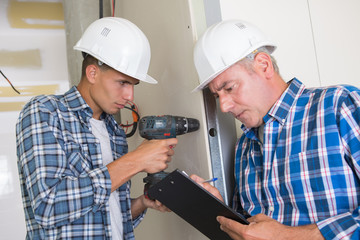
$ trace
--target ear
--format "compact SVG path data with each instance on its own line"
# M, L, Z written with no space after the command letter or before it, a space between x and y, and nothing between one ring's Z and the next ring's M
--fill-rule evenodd
M271 58L267 53L261 52L256 55L254 60L256 68L258 72L258 73L262 74L267 78L271 78L274 74L274 70Z
M96 82L96 77L98 69L99 68L95 65L93 64L86 66L86 76L89 82L93 84Z

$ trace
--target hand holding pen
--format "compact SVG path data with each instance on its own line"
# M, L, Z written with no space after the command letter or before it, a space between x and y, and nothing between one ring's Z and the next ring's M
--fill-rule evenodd
M213 178L206 180L202 181L202 183L207 183L214 182L219 179L217 178Z
M213 195L223 202L223 199L218 189L210 184L210 182L213 182L217 180L217 178L213 178L206 180L194 174L189 177L196 182Z

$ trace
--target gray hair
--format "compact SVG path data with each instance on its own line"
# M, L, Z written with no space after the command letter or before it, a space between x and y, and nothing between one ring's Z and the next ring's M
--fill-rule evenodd
M249 54L244 58L237 62L244 66L249 70L252 70L252 64L256 55L261 52L263 52L269 55L271 59L273 67L275 72L279 74L279 67L278 67L276 59L269 53L268 49L264 46L255 50Z

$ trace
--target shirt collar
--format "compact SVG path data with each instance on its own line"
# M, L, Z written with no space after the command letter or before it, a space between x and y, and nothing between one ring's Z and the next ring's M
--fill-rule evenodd
M305 88L305 86L302 82L295 78L294 78L288 82L288 86L287 88L265 116L263 119L265 123L276 120L283 125L285 122L291 108L295 104L295 100L301 95ZM247 128L243 125L241 127L244 133L250 138L254 138L256 135L254 132L255 129Z
M85 101L78 90L77 90L76 86L74 86L68 90L64 95L65 103L66 101L69 109L70 110L75 112L79 112L80 116L82 116L82 118L86 119L86 122L89 122L92 117L93 113L92 109L89 106ZM112 115L103 112L100 117L101 120L104 120L108 127L113 131L117 131L117 124L115 120Z
M279 99L278 99L270 110L266 116L265 114L264 120L265 124L273 118L283 125L284 124L289 113L289 111L295 102L296 99L301 95L305 88L305 85L297 79L295 78L294 78L288 82L288 87L283 93Z
M83 112L86 114L86 118L89 119L92 117L93 113L92 109L89 106L85 101L78 90L77 90L76 86L74 86L68 90L64 95L64 99L67 104L70 111L79 112L77 111Z

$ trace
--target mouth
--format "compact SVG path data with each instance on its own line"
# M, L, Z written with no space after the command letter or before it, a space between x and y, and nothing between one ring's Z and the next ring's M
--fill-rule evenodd
M120 104L116 103L114 104L118 107L116 108L122 109L126 106L124 104Z
M244 111L242 112L241 112L237 115L233 114L233 115L235 118L240 120L242 115L243 115Z

